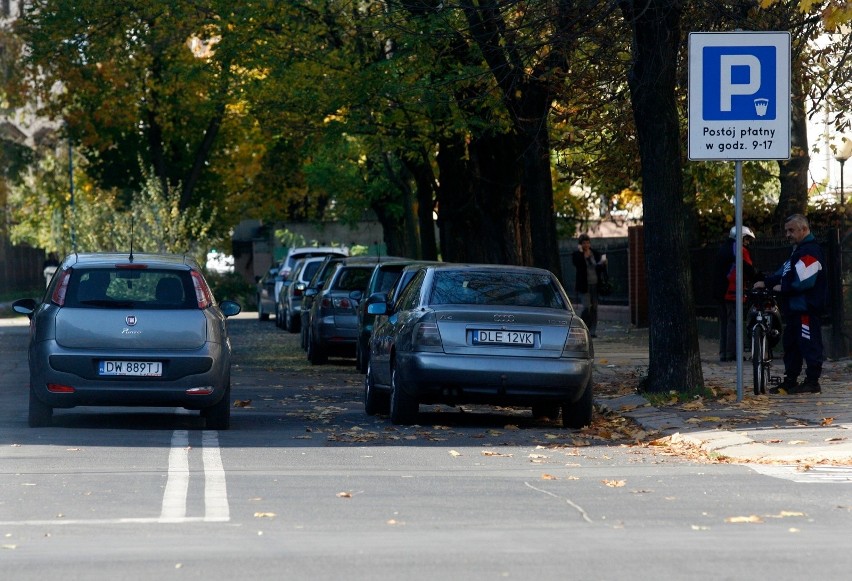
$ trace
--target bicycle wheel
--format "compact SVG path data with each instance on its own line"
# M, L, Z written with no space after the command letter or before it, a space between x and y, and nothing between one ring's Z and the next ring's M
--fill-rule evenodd
M761 325L755 325L752 331L752 354L754 394L759 395L766 392L766 385L768 381L768 363L766 360L768 349L766 331Z

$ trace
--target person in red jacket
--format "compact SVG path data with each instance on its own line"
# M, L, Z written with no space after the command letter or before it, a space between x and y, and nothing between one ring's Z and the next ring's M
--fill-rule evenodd
M720 361L737 361L736 338L736 262L735 258L736 226L730 229L731 256L734 258L725 276L726 286L724 302L726 325L724 325L725 333L725 346L724 353L720 354ZM743 227L742 242L743 286L744 290L750 288L753 282L757 280L758 274L753 264L748 248L755 239L755 234L749 227Z

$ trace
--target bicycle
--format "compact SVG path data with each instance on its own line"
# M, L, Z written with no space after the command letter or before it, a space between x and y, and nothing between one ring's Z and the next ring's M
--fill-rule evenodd
M749 299L751 304L748 315L748 327L751 338L751 355L753 371L754 391L755 395L765 394L767 382L778 386L781 382L781 376L771 377L772 350L780 340L782 327L780 312L775 293L765 288L748 290Z

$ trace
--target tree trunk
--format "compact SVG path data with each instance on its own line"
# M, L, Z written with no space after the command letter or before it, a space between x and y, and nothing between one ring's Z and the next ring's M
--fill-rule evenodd
M633 33L633 62L628 76L642 167L645 239L650 321L648 374L642 389L653 392L693 392L703 385L685 225L685 212L683 200L680 135L675 93L677 57L680 40L681 1L676 0L625 0L621 4L623 14Z
M810 162L807 129L807 121L804 101L805 97L800 74L794 74L791 104L791 156L789 160L778 161L779 167L780 195L773 217L773 232L780 235L783 231L784 220L789 216L796 213L804 215L807 213L808 199L808 171Z

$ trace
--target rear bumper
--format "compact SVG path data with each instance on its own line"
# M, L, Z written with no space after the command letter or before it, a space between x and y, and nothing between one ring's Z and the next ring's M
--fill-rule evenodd
M397 353L398 371L402 388L411 396L424 403L449 401L501 403L521 405L531 401L573 402L578 400L591 380L593 360L580 358L536 359L516 359L504 357L482 357L467 355L450 355L443 353L418 352L414 353Z
M150 352L106 353L93 351L71 352L58 348L51 342L39 344L30 354L30 368L31 386L36 397L51 407L68 408L82 405L105 406L145 406L164 407L179 406L191 409L202 409L218 403L224 395L230 382L230 353L220 345L210 344L208 348L186 352ZM149 361L163 361L163 377L98 376L98 362L103 359ZM48 389L48 383L73 388L73 392L57 393Z

